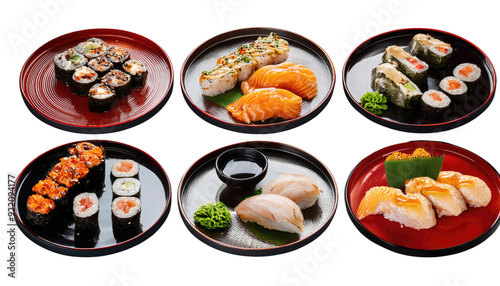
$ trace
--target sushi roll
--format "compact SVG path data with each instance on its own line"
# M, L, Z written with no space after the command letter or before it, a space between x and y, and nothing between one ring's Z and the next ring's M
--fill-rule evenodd
M114 46L110 46L108 50L107 56L109 60L113 63L115 69L121 69L123 64L124 63L128 60L130 59L130 53L125 49Z
M83 191L86 189L88 181L87 175L89 171L85 163L75 156L70 156L68 157L61 158L59 162L49 171L48 175L56 182L60 185L67 187L69 192L76 193Z
M113 87L117 97L122 98L126 97L130 93L132 86L132 81L130 75L120 70L114 69L109 72L101 79L102 83L108 84L109 86Z
M467 86L464 82L457 78L452 76L448 76L441 80L439 84L439 88L450 97L451 100L455 102L461 102L466 99L468 90Z
M75 223L75 229L78 231L84 231L94 229L99 226L98 225L99 201L97 195L94 193L90 193L86 192L78 195L74 198L73 203L73 212Z
M60 185L51 178L47 176L45 179L41 180L33 186L32 191L35 193L49 198L59 207L67 203L67 198L68 188Z
M119 178L114 181L112 186L113 196L116 197L135 197L140 198L140 195L141 185L139 180L134 178Z
M89 110L92 112L101 113L111 110L115 105L117 101L117 97L114 88L105 83L100 83L93 85L90 89L88 95L89 98L88 103Z
M273 64L278 64L284 62L288 58L289 52L289 44L286 40L279 38L277 34L272 31L269 36L263 37L259 37L254 43L254 47L258 48L261 47L265 47L274 51Z
M431 68L440 69L445 67L449 64L453 50L450 44L448 44L429 35L421 34L416 34L412 39L409 44L410 49L410 53L424 60Z
M74 71L78 68L86 65L88 61L86 57L79 53L74 49L69 49L65 51L58 54L54 56L53 63L54 61L55 75L56 79L60 80L65 84L71 84Z
M138 88L142 88L144 86L147 79L148 74L148 70L146 66L142 61L134 60L127 60L122 66L123 70L126 72L131 75L132 79L133 86Z
M253 58L257 61L257 69L274 63L276 54L274 50L266 46L258 46L253 43L243 45L238 48L237 53L249 56Z
M237 72L237 81L242 81L246 80L256 71L257 67L257 61L253 57L246 55L240 55L236 52L237 53L233 53L226 57L222 57L217 61L217 65L226 66L233 69Z
M474 87L477 83L479 79L481 76L481 70L477 65L470 63L463 63L455 67L453 71L453 76L454 76L465 83L468 87L470 89Z
M128 229L132 229L140 226L141 200L135 197L118 197L113 200L111 208L112 210L112 220L113 228L116 228L118 230Z
M73 92L81 96L87 96L90 88L97 82L98 76L97 72L86 66L81 67L76 69L74 73L73 72L71 87Z
M117 178L138 178L139 174L139 164L132 160L127 159L123 160L120 160L115 162L112 166L112 172L111 170L112 177Z
M27 202L27 212L26 217L27 221L36 226L44 226L48 224L54 215L55 205L54 201L39 194L34 194L29 196Z
M225 92L234 88L237 82L237 71L227 66L219 66L209 71L203 71L200 77L199 82L202 89L202 94L205 96L210 96L210 97L221 94Z
M421 99L422 103L421 108L424 116L430 119L442 117L443 113L447 110L451 103L451 99L447 95L442 92L432 89L427 91L422 95Z
M87 177L89 182L88 186L94 189L98 196L102 191L104 186L105 174L105 159L106 157L104 148L100 146L95 145L89 142L81 142L76 144L72 147L68 149L69 153L78 157L86 166L90 170Z
M88 62L88 66L96 72L97 72L99 77L103 76L112 69L113 69L113 64L107 57L103 56L99 57L97 57L92 59Z
M407 52L402 48L398 46L388 46L385 51L382 58L384 63L390 63L394 65L412 81L420 86L427 82L427 72L429 68L427 64L416 57Z
M372 70L372 80L371 84L374 91L378 91L382 94L385 95L390 102L402 108L409 109L415 108L419 104L422 93L416 84L411 81L408 77L399 71L392 65L388 63L383 63Z
M106 55L107 51L107 44L101 39L93 37L93 38L88 39L78 44L75 48L78 52L82 54L86 57L90 59L101 56Z

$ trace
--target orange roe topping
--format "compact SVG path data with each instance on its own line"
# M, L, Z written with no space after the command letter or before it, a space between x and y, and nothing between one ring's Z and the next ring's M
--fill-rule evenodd
M408 154L396 151L397 152L394 152L386 158L386 161L402 160L420 158L429 158L431 157L430 153L429 153L422 148L416 148L412 154Z
M465 66L459 70L459 74L465 77L468 77L473 71L474 73L474 69L470 66Z
M78 182L78 180L84 177L89 171L85 164L78 158L74 156L69 157L61 158L59 163L55 165L51 171L49 172L49 176L53 178L56 182L63 185L67 187L71 187Z
M32 191L36 193L41 195L45 195L54 200L57 200L65 196L68 190L68 188L61 186L59 186L51 177L47 177L43 180L40 180L34 187L33 185Z
M116 206L124 212L124 213L128 213L130 209L136 206L136 203L134 201L130 200L121 200L119 201L118 201Z
M27 208L32 211L38 213L44 214L48 214L49 212L55 208L55 204L51 199L45 198L38 194L34 194L36 195L31 195L28 199L27 204Z

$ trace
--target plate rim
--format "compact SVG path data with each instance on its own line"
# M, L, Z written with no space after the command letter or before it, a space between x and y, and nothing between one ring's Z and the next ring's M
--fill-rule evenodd
M425 133L440 132L453 129L461 126L473 120L483 113L489 106L493 100L496 90L497 80L496 71L492 62L488 56L476 45L468 40L456 34L442 30L431 28L422 28L415 27L411 28L404 28L387 31L373 36L365 40L361 43L349 54L344 63L342 73L342 82L345 95L352 106L361 114L368 119L378 124L395 130L416 133ZM481 106L461 117L451 121L439 123L423 124L412 124L389 120L377 115L371 113L364 109L354 98L350 92L346 80L347 70L351 59L358 53L360 48L368 44L385 36L397 33L409 32L411 31L434 32L449 35L467 43L475 48L484 57L491 67L491 71L493 76L493 87L486 101Z
M142 150L131 145L111 140L98 139L94 140L81 140L71 142L54 147L40 154L28 163L17 176L15 182L12 197L14 204L14 217L17 226L26 237L36 244L46 249L59 254L78 257L95 257L117 253L136 246L145 241L157 232L165 222L170 212L172 197L172 189L170 180L166 172L156 159ZM161 214L152 225L137 236L115 244L107 246L94 248L71 247L69 246L56 244L44 238L39 237L27 226L19 216L17 200L20 189L19 183L21 178L26 178L25 171L31 166L45 155L58 149L84 141L93 142L97 142L116 145L128 148L140 152L154 162L160 169L163 174L167 184L164 190L167 197L165 206Z
M349 200L349 196L350 192L349 187L353 173L363 164L366 159L384 150L395 150L399 146L401 148L408 144L425 143L433 143L451 147L463 154L465 152L473 155L489 166L493 172L495 172L500 180L500 175L496 169L490 163L480 156L469 150L459 146L444 141L422 140L411 140L390 145L374 151L359 161L349 174L344 189L344 201L348 215L354 225L362 235L374 243L384 248L400 254L418 257L437 257L450 255L462 252L471 249L480 244L492 235L496 231L500 224L500 212L497 216L496 220L489 229L477 237L467 242L451 247L436 249L417 249L403 246L381 239L364 226L357 218L352 211Z
M280 254L295 250L304 246L316 239L329 227L338 208L339 194L338 186L334 177L327 166L316 157L300 148L284 143L272 141L246 141L235 143L221 147L207 153L198 159L192 164L188 168L180 180L177 193L177 204L181 218L188 230L197 238L202 242L214 248L227 253L245 256L268 256ZM207 157L213 156L233 147L244 146L248 147L252 146L265 147L271 149L276 149L281 146L288 149L281 151L288 151L292 150L301 152L320 163L326 175L330 178L333 185L333 195L334 201L332 210L325 222L315 231L308 236L288 244L274 247L256 248L247 248L234 246L226 244L211 238L198 230L184 211L182 204L181 196L183 191L183 187L190 178L193 172L205 163Z
M241 28L228 31L215 35L204 41L191 51L184 61L181 68L180 75L180 83L183 96L187 104L194 113L207 122L218 127L237 132L253 134L264 134L281 132L287 130L292 129L306 123L315 117L327 106L333 95L334 89L336 82L336 74L335 67L331 58L325 50L315 42L307 38L300 34L283 29L270 27L249 27L245 28ZM197 57L200 54L214 45L231 37L241 36L244 31L248 31L248 33L256 33L260 31L275 32L278 34L288 34L306 41L312 44L314 48L321 52L323 62L328 66L332 79L332 83L327 91L327 95L310 113L298 118L291 119L277 123L253 125L236 122L226 122L201 110L197 105L193 103L185 86L185 75L191 64Z
M165 105L169 99L172 93L174 85L174 77L175 75L172 62L170 58L163 48L149 38L136 33L125 30L109 28L89 28L66 33L49 40L33 51L26 59L19 73L19 85L21 96L26 106L34 116L43 122L49 125L62 130L78 133L93 134L101 134L121 131L138 125L146 121L158 113ZM122 35L133 38L139 38L147 41L155 46L162 53L158 56L165 61L169 69L169 74L170 78L165 95L155 106L151 107L149 111L135 118L129 118L128 120L115 123L103 124L88 126L88 125L68 123L63 121L51 118L41 113L37 108L33 106L25 93L27 89L23 87L24 78L28 68L33 65L33 60L37 59L37 54L44 51L59 40L69 37L87 33L94 34L98 33L102 34L104 33Z

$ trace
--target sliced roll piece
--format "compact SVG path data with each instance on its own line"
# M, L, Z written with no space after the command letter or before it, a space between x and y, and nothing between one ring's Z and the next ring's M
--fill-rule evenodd
M76 196L73 201L73 211L75 222L75 228L82 231L94 229L99 226L98 225L99 201L97 195L93 193L84 192Z
M438 69L446 67L449 64L453 50L450 44L444 42L429 35L421 34L416 34L412 39L409 44L410 49L410 53L417 56L425 61L430 67Z
M233 69L227 66L219 66L209 71L203 71L200 77L199 82L202 89L202 94L206 96L213 96L221 94L225 92L234 88L237 82L237 72Z
M394 65L408 77L412 81L418 85L421 85L427 82L427 72L429 68L428 64L407 52L401 47L392 45L386 48L382 58L384 63L390 63Z

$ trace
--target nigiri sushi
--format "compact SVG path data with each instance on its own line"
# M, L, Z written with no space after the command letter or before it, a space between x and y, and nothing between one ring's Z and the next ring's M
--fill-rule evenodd
M264 185L262 189L262 194L276 194L284 196L292 200L298 205L300 209L305 209L315 204L321 191L316 184L315 180L309 176L303 174L293 173L284 173Z
M443 183L452 185L458 189L464 197L467 204L473 207L483 207L488 205L491 199L491 191L487 185L484 181L477 177L462 174L458 172L450 171L440 171L437 181Z
M301 114L302 100L303 99L289 91L283 89L269 88L264 89L258 89L241 97L236 101L230 104L226 107L233 117L240 121L247 123L262 121L270 118L279 117L285 119L292 119L297 117Z
M234 209L239 217L244 221L254 222L268 229L300 234L303 230L303 215L299 207L291 200L283 196L274 194L263 194L261 195L253 196L246 199L237 205Z
M358 207L356 215L359 221L370 215L381 214L388 220L398 222L404 226L416 229L425 229L432 228L436 223L435 213L429 200L422 195L418 194L409 194L405 195L400 189L388 187L373 187L366 192Z
M289 45L287 41L278 37L276 33L271 32L269 36L264 37L260 37L254 42L254 46L260 47L264 46L274 51L275 53L273 61L273 64L283 63L288 58L289 50Z
M235 87L237 80L237 72L233 69L227 66L219 66L211 70L202 72L199 81L200 85L202 89L202 94L206 96L214 96L225 92Z
M217 64L223 66L227 66L231 68L237 72L237 81L243 81L249 78L257 68L257 61L253 57L244 54L242 55L236 52L226 56L222 57L218 59Z
M418 177L405 182L405 194L416 193L423 195L430 200L435 210L439 217L444 216L457 216L467 209L465 200L460 192L452 185L440 183L428 177Z
M276 65L270 65L260 68L255 72L252 75L248 80L242 82L241 87L243 93L246 94L260 88L274 87L288 90L305 99L311 99L315 97L318 91L318 87L316 77L312 71L305 66L294 63L287 62Z

